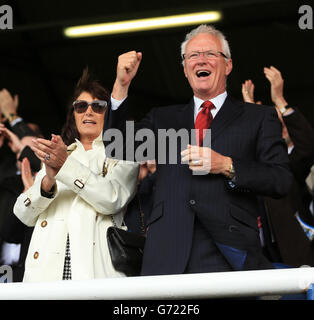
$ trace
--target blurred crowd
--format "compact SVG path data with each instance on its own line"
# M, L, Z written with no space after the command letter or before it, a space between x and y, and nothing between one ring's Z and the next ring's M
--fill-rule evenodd
M314 177L313 173L314 169L314 129L304 116L298 107L288 103L284 94L284 80L280 71L276 67L273 66L264 68L264 74L270 84L270 95L282 126L282 137L285 141L287 146L287 151L289 155L290 167L294 177L294 182L288 194L284 197L280 199L275 199L268 197L260 198L260 212L259 223L261 239L265 255L274 263L280 263L289 266L298 267L303 265L314 266L314 251L313 242L314 234L313 187ZM263 104L254 95L255 86L252 80L248 79L242 85L242 95L245 102Z

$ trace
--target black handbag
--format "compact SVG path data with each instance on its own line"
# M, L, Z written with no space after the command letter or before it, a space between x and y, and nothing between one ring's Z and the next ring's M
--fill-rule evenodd
M141 271L142 262L143 256L143 252L146 238L145 234L143 218L143 213L141 209L140 201L138 197L139 203L139 207L141 216L142 224L142 233L137 233L131 232L121 229L117 227L112 215L111 214L111 218L114 226L107 228L107 240L112 263L115 270L125 273L128 276L139 276Z

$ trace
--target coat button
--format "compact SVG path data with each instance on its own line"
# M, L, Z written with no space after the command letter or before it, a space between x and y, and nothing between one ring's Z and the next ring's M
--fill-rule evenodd
M45 220L44 219L41 223L41 227L43 227L43 228L47 226L47 221Z
M36 251L33 256L34 259L37 259L39 257L39 253Z
M234 225L230 225L229 228L229 232L233 232L238 230L238 227Z
M196 201L192 199L193 200L191 200L188 202L192 205L195 205Z

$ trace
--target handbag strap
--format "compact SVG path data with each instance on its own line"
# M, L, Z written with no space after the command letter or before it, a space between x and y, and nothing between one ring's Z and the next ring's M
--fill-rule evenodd
M107 158L106 158L103 165L102 175L103 177L107 174L108 168Z
M140 214L141 226L141 231L144 235L145 234L145 230L144 217L144 212L142 210L141 202L139 194L137 193L136 195L138 203L138 206ZM110 215L112 222L114 227L117 227L116 223L114 219L114 216L112 215Z
M109 166L107 159L108 158L106 158L103 165L102 174L103 177L106 176L106 175L108 171L108 164ZM116 223L114 219L113 215L110 215L112 222L114 227L117 227Z
M138 205L139 210L140 214L141 226L141 231L144 235L145 233L144 214L144 213L142 210L141 201L138 192L136 194ZM103 165L102 175L103 177L107 174L108 170L108 165L107 157ZM117 225L114 219L113 215L110 215L112 222L114 227L117 227Z
M142 209L141 202L141 201L138 191L136 195L138 202L138 206L140 214L141 226L141 230L143 234L145 234L145 230L144 217L144 213Z
M110 215L112 222L114 227L117 227L116 223L114 219L113 215Z
M144 235L145 234L145 230L144 217L144 211L143 213L142 208L140 198L137 192L136 196L138 201L138 206L140 214L141 226L141 231ZM114 216L111 214L110 216L114 227L117 227L116 223L114 219Z

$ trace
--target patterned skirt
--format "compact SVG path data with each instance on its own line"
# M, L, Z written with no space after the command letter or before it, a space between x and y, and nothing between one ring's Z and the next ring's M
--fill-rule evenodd
M63 276L63 280L70 280L72 279L71 274L71 262L70 251L70 247L69 234L67 235L66 250L65 259L64 263Z

